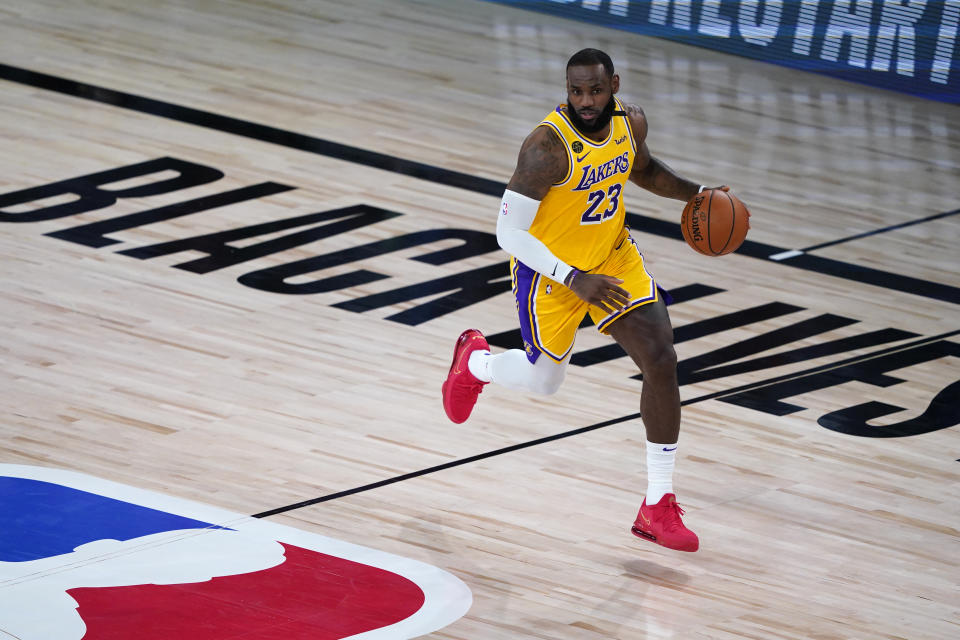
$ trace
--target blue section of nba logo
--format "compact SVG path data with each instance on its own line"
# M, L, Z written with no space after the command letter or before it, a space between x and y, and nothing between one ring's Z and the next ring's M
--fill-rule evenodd
M210 528L212 524L164 512L48 482L14 477L0 477L0 562L24 562L69 553L81 545L98 540L110 539L123 541L152 534L175 530Z

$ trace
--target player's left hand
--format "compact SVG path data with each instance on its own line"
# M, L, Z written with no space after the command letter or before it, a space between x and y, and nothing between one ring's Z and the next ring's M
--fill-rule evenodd
M619 286L624 281L608 275L578 272L570 284L570 289L579 297L590 304L601 308L611 313L618 311L626 307L630 301L630 295L628 291Z

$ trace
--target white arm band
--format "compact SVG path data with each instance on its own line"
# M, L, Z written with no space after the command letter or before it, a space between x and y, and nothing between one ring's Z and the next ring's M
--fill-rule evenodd
M529 231L539 208L539 201L510 190L505 190L501 204L497 225L497 239L500 247L531 268L562 285L573 268L557 258L542 241L532 235Z

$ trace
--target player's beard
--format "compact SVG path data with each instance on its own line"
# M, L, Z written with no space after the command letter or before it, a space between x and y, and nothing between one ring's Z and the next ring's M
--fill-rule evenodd
M573 125L582 133L588 134L597 132L603 130L609 123L612 117L615 106L615 101L612 95L609 102L592 122L588 122L582 119L571 105L568 96L567 113Z

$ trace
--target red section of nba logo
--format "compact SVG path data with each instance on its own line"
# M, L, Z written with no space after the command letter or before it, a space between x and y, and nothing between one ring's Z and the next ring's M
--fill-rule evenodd
M78 611L87 626L86 640L170 640L230 640L239 638L265 640L334 640L391 625L414 614L425 602L424 592L413 582L392 572L283 543L285 562L266 570L186 584L69 589L68 593L79 603Z

